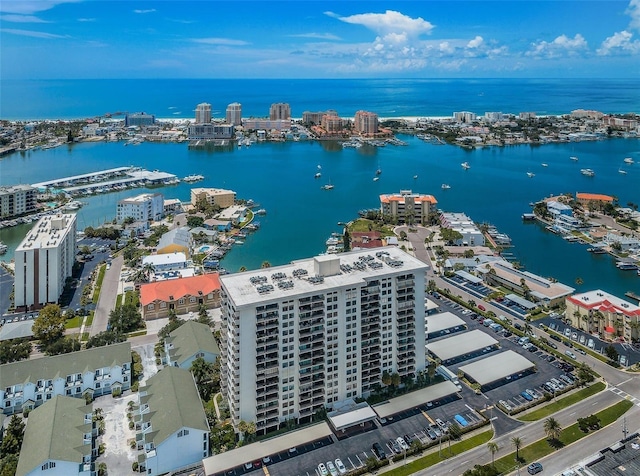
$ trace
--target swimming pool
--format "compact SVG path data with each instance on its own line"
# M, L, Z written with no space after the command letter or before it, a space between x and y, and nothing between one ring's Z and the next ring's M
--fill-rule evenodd
M206 253L212 249L212 247L208 245L203 245L205 246L201 246L198 251L200 253Z

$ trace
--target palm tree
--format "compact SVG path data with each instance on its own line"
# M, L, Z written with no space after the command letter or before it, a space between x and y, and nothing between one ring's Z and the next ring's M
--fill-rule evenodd
M241 266L239 269L239 272L243 272L247 271L247 268L245 266Z
M545 420L544 425L544 429L547 436L550 440L558 440L562 432L562 428L558 421L554 417L550 417Z
M272 267L271 266L271 264L267 261L263 261L263 264L262 262L261 267L263 269Z
M514 447L516 451L516 460L518 461L520 460L519 455L519 450L521 447L522 443L522 439L518 437L511 437L511 442Z
M491 441L487 443L487 447L491 454L492 458L492 465L495 466L494 461L495 453L499 451L500 447L499 446L496 442L492 441Z

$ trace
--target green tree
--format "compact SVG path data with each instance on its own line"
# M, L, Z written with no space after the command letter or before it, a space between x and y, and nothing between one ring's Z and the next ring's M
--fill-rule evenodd
M103 331L89 338L86 344L87 349L95 347L100 347L126 341L126 337L120 334L115 331L110 329L110 330Z
M491 441L487 443L487 447L492 457L492 466L495 466L494 460L495 456L495 452L496 454L498 452L500 448L498 444L494 441Z
M605 348L605 353L608 358L613 362L617 362L619 357L619 353L618 352L613 345L610 345Z
M515 449L516 451L516 460L520 462L519 452L520 447L521 449L522 443L523 443L521 438L519 437L515 437L515 436L511 438L511 443Z
M0 453L3 457L10 454L19 455L24 436L25 425L20 417L14 414L11 418L5 432L4 437L0 446Z
M547 436L551 440L558 440L562 432L562 428L559 422L553 417L550 417L545 420L544 425L544 430Z
M18 454L8 454L0 459L0 476L15 476L17 469L18 462L19 456Z
M193 375L194 379L202 400L207 402L219 389L219 381L215 383L213 379L214 375L214 364L210 363L199 357L193 361L190 370Z
M203 226L204 222L204 218L199 216L188 216L187 219L187 226L191 228L194 228Z
M0 364L4 364L17 361L23 360L29 357L32 347L31 343L24 339L11 339L0 342Z
M46 346L60 339L64 334L66 320L61 311L60 307L56 304L48 304L40 311L38 316L34 321L32 329L35 338L39 340L42 346Z
M346 251L350 251L350 236L349 232L347 228L344 229L343 240L343 249L346 253Z
M73 352L79 351L81 348L81 344L76 338L72 337L64 337L47 345L44 349L45 354L49 356L58 355Z
M205 306L204 305L200 305L199 307L197 322L205 324L210 326L212 321L207 312L207 310Z
M126 303L111 311L108 322L110 329L119 334L125 334L139 329L144 327L144 323L141 315L136 306L131 303Z
M186 322L185 320L178 318L173 319L169 318L169 323L162 327L158 333L158 337L164 346L164 340L169 334L182 325Z

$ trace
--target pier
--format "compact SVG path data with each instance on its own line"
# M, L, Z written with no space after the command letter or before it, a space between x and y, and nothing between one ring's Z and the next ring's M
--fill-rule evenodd
M179 180L176 175L156 170L150 171L137 167L119 167L111 169L73 176L32 184L34 188L42 189L57 188L74 197L78 196L104 193L138 187L148 187L177 184Z

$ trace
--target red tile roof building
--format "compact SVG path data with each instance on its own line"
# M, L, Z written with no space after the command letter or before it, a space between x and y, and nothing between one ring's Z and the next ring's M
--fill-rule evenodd
M640 335L638 324L640 317L640 307L601 290L597 290L584 293L566 297L566 318L571 319L572 326L593 333L597 333L608 340L621 338L628 342L638 339Z
M140 299L142 310L142 315L145 320L152 320L169 316L170 310L174 310L177 315L193 312L198 313L201 304L208 309L220 306L220 285L218 273L197 276L161 281L145 284L140 287Z
M400 223L405 223L407 219L407 215L411 215L414 223L419 224L424 224L428 219L430 213L436 213L437 209L437 201L433 195L422 195L414 193L410 190L401 190L399 194L386 194L380 195L381 211L383 215L390 215Z

